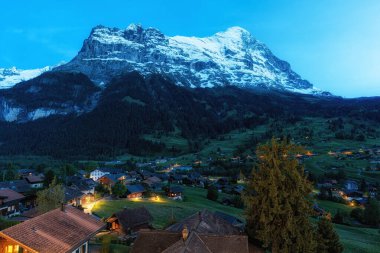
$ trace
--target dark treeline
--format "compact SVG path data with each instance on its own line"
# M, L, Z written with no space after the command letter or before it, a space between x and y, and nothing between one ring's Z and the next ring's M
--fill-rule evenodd
M380 98L344 99L337 97L319 97L274 91L256 90L246 90L231 86L212 88L204 88L190 89L178 86L161 76L155 75L145 78L135 72L115 78L101 93L97 107L89 113L85 113L79 116L56 116L25 123L0 123L0 154L22 154L51 155L58 158L77 157L106 158L125 153L140 155L162 152L171 148L162 143L149 141L142 138L143 134L172 132L176 130L194 146L194 139L211 139L236 129L249 128L275 120L292 124L306 116L331 118L344 116L367 121L380 122ZM60 87L60 81L49 85L49 92L56 95L58 91L64 96L65 90ZM63 83L71 78L78 78L77 74L60 77ZM88 81L84 80L90 93L98 90L89 87ZM339 122L333 122L332 127L339 128ZM25 101L34 107L34 101ZM60 72L56 75L65 75Z

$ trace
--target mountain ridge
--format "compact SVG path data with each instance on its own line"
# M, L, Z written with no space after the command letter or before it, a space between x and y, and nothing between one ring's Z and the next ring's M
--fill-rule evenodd
M295 73L287 62L279 59L261 42L257 40L246 30L236 26L205 38L178 36L166 36L157 29L153 28L144 28L140 25L131 24L126 29L110 28L101 25L94 27L76 57L66 64L54 69L58 71L77 71L86 74L93 81L99 85L104 85L113 77L123 71L138 71L144 74L156 73L167 76L176 84L188 87L208 87L228 85L234 85L244 88L271 88L296 92L314 94L321 94L321 91Z
M30 69L26 70L22 69L17 69L16 67L8 68L0 68L0 89L5 89L13 87L14 85L23 81L26 81L36 77L47 71L51 70L52 68L48 66L45 67L36 69Z

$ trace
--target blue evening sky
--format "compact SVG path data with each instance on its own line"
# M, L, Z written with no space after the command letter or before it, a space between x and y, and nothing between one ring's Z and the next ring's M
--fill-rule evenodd
M208 36L232 26L240 26L251 32L253 36L266 44L280 58L289 62L294 70L317 87L346 97L369 96L380 95L380 0L255 0L249 1L203 0L174 1L112 0L101 1L93 0L19 0L19 1L0 1L0 67L37 68L49 65L54 65L62 61L69 61L80 49L83 41L88 35L92 27L99 24L114 27L125 28L131 23L139 23L146 27L155 27L167 35Z

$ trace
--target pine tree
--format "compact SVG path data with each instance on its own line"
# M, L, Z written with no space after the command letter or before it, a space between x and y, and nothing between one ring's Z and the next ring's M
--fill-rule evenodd
M339 237L337 233L336 233L330 220L326 218L321 218L318 223L317 234L316 236L317 240L317 252L322 253L339 253L343 252L343 247L341 243L339 241Z
M244 196L244 200L246 208L245 212L247 224L246 229L250 239L261 244L265 248L270 250L274 253L296 253L300 252L304 253L313 252L315 248L314 234L312 225L309 220L309 216L312 212L311 208L312 204L308 199L311 193L312 187L305 177L303 169L295 158L295 154L301 151L300 147L290 144L285 141L279 142L273 139L269 144L258 146L257 153L259 160L252 172L252 178L248 182L246 194Z

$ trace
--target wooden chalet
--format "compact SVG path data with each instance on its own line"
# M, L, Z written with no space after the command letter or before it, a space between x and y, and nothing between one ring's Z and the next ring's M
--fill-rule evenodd
M19 214L21 205L22 205L21 201L25 200L25 196L13 190L9 189L1 189L0 192L0 214L3 216L9 216L15 214Z
M110 187L114 186L117 182L124 182L126 179L126 175L124 174L108 174L104 175L98 179L98 182L103 185Z
M115 231L122 234L130 234L131 232L135 232L141 229L146 228L151 228L151 223L153 219L149 211L145 207L133 208L135 209L126 208L119 212L115 213L107 219L107 226L111 231Z
M127 198L130 199L137 198L141 198L144 192L145 192L145 188L141 185L139 184L135 184L137 185L128 185L126 186L127 190Z
M80 206L84 204L89 203L94 201L94 195L90 193L88 194L86 194L81 191L74 188L69 187L65 187L64 190L65 198L65 202L73 206Z
M171 198L182 198L183 192L183 188L180 186L170 186L167 191L167 196Z
M36 189L42 188L43 186L44 180L43 176L30 175L25 178L28 183L29 183L31 188Z
M88 241L99 231L106 225L96 218L90 215L84 213L79 209L69 206L64 207L53 210L24 222L0 231L0 252L3 253L65 253L88 253Z

